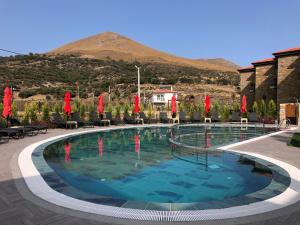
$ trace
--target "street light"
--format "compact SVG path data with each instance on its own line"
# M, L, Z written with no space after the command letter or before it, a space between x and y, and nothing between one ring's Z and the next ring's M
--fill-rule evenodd
M139 104L140 106L140 67L139 67L135 65L135 69L136 67L138 71L138 92Z

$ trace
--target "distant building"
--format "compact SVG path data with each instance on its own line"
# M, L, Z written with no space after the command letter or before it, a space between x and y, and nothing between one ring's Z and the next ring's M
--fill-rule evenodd
M152 96L152 103L157 106L163 106L167 105L171 103L172 96L175 95L176 99L178 98L178 94L177 91L173 91L172 87L171 86L170 90L166 89L158 89L153 91Z

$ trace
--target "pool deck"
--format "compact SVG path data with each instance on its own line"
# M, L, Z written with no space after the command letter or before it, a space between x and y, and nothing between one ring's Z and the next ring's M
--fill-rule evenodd
M0 224L6 225L22 224L26 225L35 224L55 224L59 225L68 224L145 224L173 224L174 222L135 221L131 220L113 218L85 213L57 206L41 199L32 194L27 187L18 166L18 155L25 147L35 142L43 140L47 138L63 134L72 133L76 130L51 129L47 134L42 134L33 137L29 137L19 140L12 140L8 143L0 145ZM290 131L232 148L248 152L257 153L277 159L288 163L296 167L300 168L300 148L287 146L287 142L294 132L300 132L300 127L295 130ZM186 222L175 222L182 224L200 224L215 225L219 224L226 225L270 225L300 225L300 201L296 204L274 211L253 216L222 220L212 221ZM78 129L75 131L89 130L93 129L85 128L87 129Z

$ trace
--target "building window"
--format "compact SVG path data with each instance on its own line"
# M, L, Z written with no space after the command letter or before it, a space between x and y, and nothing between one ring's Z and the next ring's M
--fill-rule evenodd
M157 101L164 101L164 95L157 95Z

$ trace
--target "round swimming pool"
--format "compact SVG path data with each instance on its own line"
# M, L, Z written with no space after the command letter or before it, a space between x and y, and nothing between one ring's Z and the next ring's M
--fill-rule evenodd
M291 180L287 172L280 167L272 163L252 156L217 150L218 147L272 132L275 130L251 127L244 129L240 127L215 127L191 126L183 129L164 127L151 127L110 130L71 136L48 142L35 149L32 155L32 159L43 178L51 188L65 195L82 200L103 205L135 209L167 211L217 209L243 205L262 201L273 197L285 191L290 184Z

